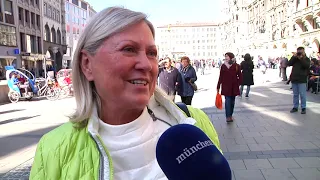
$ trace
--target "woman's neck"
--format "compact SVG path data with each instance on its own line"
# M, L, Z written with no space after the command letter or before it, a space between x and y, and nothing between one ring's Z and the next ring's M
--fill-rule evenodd
M139 117L142 113L144 109L125 109L118 107L114 105L110 106L102 104L102 106L101 110L99 114L99 118L104 122L111 125L120 125L129 123L133 121Z

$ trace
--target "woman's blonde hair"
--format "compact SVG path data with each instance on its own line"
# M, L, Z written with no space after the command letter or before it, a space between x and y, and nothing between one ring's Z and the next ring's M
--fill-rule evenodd
M71 122L77 123L82 126L86 124L91 115L93 111L94 106L97 106L98 114L101 108L101 104L100 99L95 89L94 83L87 80L82 71L80 66L81 60L81 51L85 50L91 55L95 55L96 51L102 44L105 40L115 34L120 32L129 27L142 21L146 22L151 30L154 38L155 36L155 31L153 26L151 22L146 19L147 17L144 13L132 11L121 7L111 7L105 9L93 16L85 28L79 39L77 46L75 50L72 65L73 84L74 90L74 94L76 102L76 110L70 119Z

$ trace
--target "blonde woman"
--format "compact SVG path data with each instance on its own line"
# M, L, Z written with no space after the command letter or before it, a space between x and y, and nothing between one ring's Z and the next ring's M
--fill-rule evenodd
M211 139L215 145L219 148L218 136L207 115L200 110L189 106L188 109L192 115L189 119L156 85L158 71L157 50L154 39L155 35L153 26L146 18L145 14L118 7L112 7L97 13L87 25L79 40L74 56L72 67L74 94L77 106L74 114L70 121L45 135L40 139L29 179L55 179L68 179L77 180L81 179L100 180L122 180L167 179L157 163L155 152L158 139L163 132L171 126L183 123L192 124L203 130Z

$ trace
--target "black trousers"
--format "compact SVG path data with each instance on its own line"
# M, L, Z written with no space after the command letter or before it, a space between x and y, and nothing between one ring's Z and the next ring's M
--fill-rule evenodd
M281 72L282 78L283 81L287 81L286 68L280 68Z
M187 105L191 105L193 96L181 96L181 99L183 103Z

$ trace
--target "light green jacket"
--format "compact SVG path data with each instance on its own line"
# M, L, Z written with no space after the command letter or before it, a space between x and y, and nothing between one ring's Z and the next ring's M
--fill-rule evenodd
M95 133L90 132L89 127L77 129L73 124L69 122L57 128L43 136L39 142L30 175L30 180L57 180L61 179L84 180L113 180L113 170L112 159L109 154L107 148L103 144L99 135ZM196 121L194 125L202 129L219 149L221 152L218 136L208 116L202 110L188 106L191 115Z

